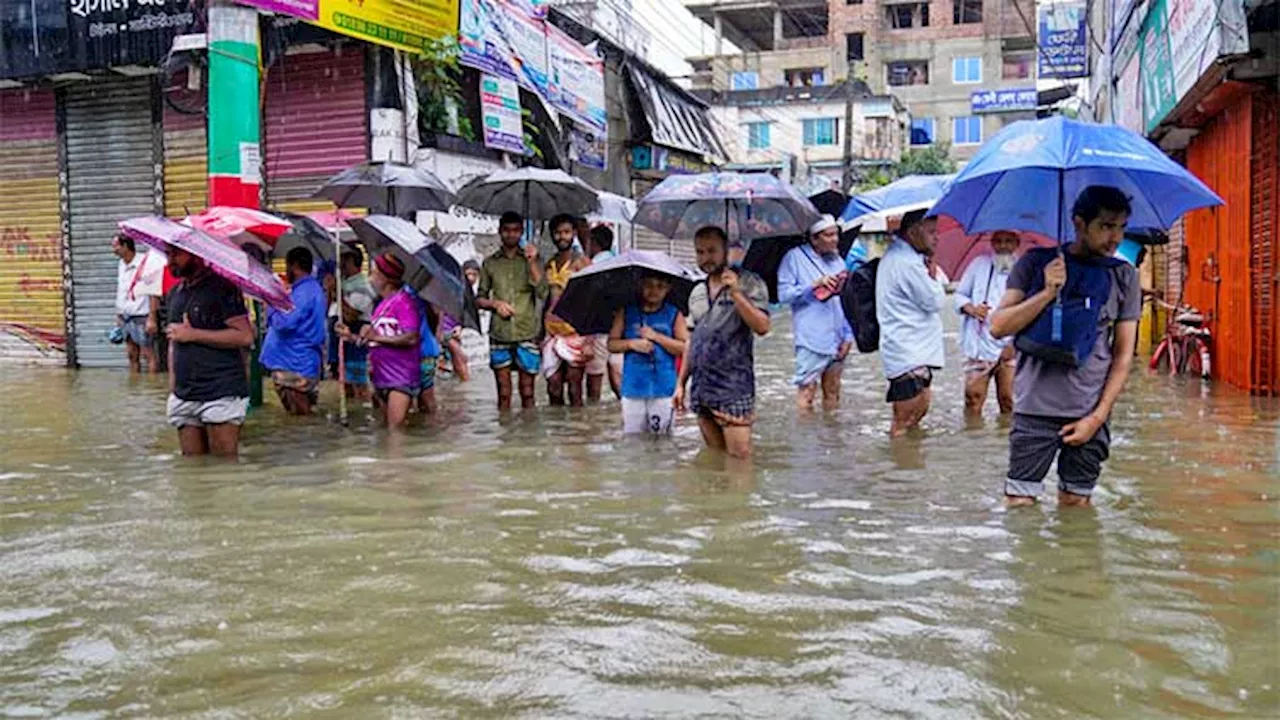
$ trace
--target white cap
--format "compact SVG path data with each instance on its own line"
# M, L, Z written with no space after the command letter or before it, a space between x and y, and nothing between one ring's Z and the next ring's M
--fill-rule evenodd
M809 234L813 236L831 228L837 227L837 223L833 216L829 214L823 214L809 229Z

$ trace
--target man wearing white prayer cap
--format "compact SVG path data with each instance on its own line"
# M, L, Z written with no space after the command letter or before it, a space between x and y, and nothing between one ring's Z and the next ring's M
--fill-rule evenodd
M793 383L798 387L797 404L802 410L811 410L821 386L824 410L834 410L839 404L840 384L844 360L852 346L853 333L844 315L839 298L840 291L847 276L845 264L838 251L839 227L832 215L824 215L809 228L809 241L791 250L784 256L778 271L778 296L780 301L790 305L792 311L796 368Z

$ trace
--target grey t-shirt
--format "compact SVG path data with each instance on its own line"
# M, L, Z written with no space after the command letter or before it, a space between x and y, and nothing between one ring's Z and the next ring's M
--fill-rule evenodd
M739 314L730 293L724 287L714 300L708 296L708 283L704 281L696 285L689 298L690 321L694 326L690 339L690 378L692 385L690 396L695 403L722 404L755 397L754 361L754 334ZM753 273L743 270L739 271L739 286L753 305L768 312L768 290L763 280Z
M1096 407L1109 372L1112 360L1112 328L1117 321L1137 321L1141 316L1142 298L1138 275L1134 267L1126 263L1112 268L1112 282L1109 296L1099 315L1099 333L1092 352L1080 367L1074 368L1062 364L1049 362L1022 353L1018 356L1014 387L1014 409L1016 413L1074 419L1085 417ZM1007 288L1028 292L1035 271L1025 255L1014 267L1008 279Z

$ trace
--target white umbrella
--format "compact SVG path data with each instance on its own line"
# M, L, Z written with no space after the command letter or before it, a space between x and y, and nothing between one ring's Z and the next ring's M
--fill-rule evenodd
M634 200L610 192L600 192L598 196L600 207L599 211L586 215L589 222L605 222L619 224L632 224L638 206Z

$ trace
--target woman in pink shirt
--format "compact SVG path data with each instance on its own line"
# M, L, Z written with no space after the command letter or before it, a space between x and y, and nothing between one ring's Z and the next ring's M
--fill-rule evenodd
M356 342L368 343L371 378L375 391L375 403L385 411L388 428L403 427L414 398L419 394L420 372L419 330L421 319L412 289L403 284L405 269L403 261L389 253L374 257L369 278L372 286L382 299L372 314L370 322L362 328ZM339 330L346 339L353 339L348 329L343 325Z

